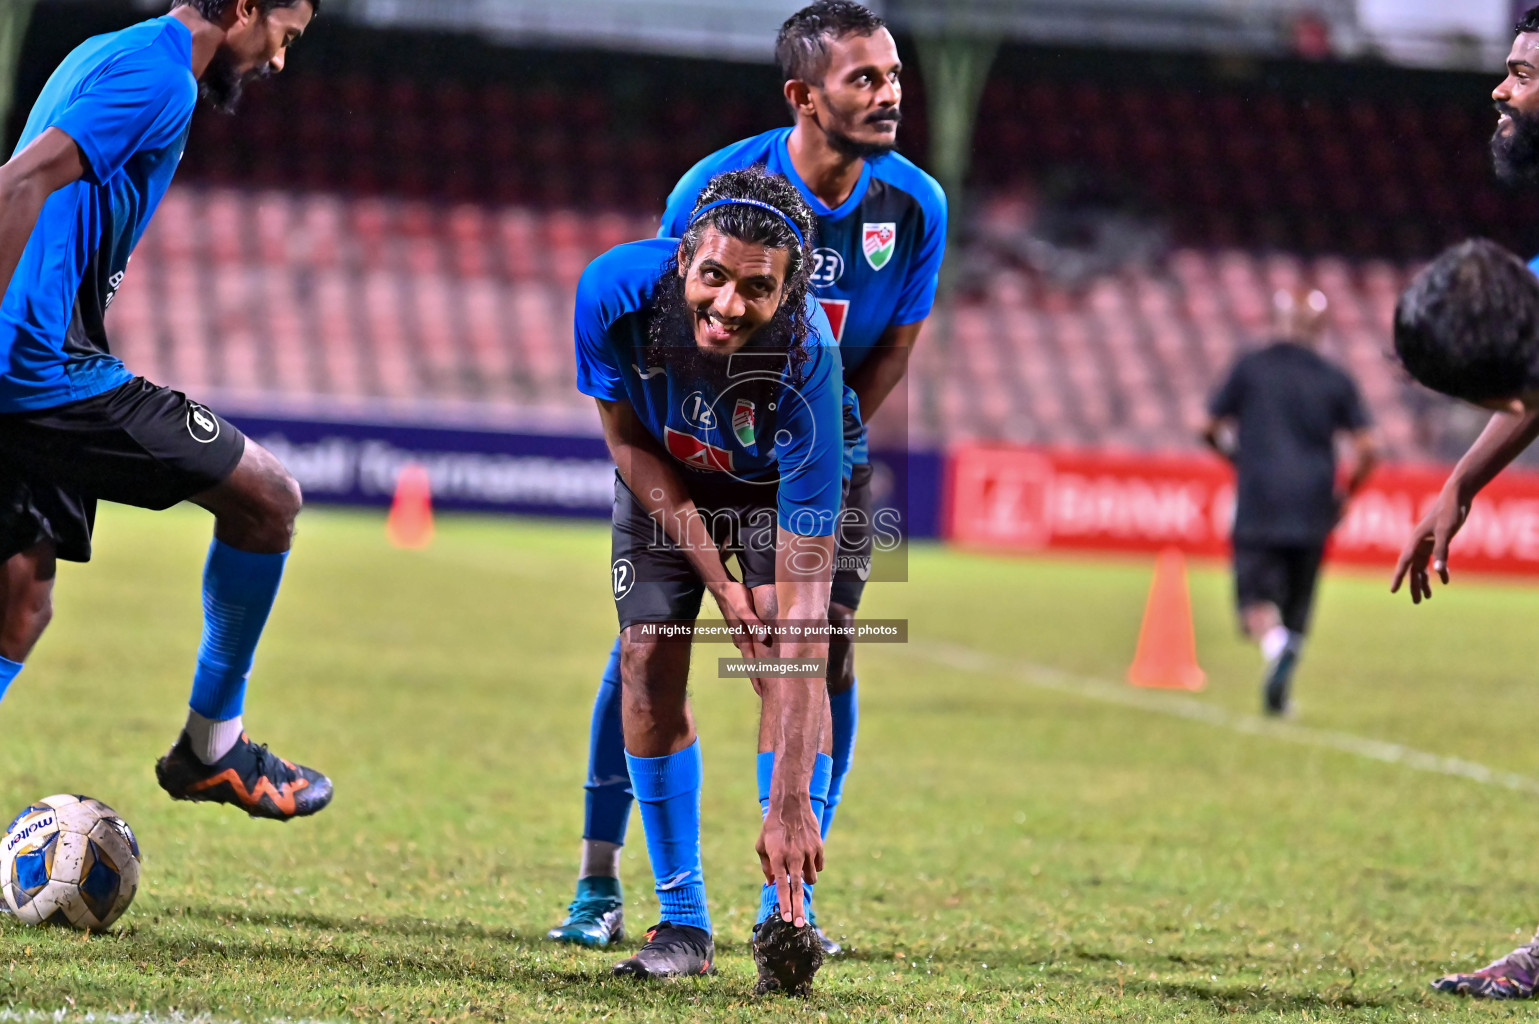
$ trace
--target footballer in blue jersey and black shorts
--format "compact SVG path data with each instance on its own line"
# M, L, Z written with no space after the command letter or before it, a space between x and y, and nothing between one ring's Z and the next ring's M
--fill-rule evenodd
M624 765L639 801L661 914L639 952L615 965L615 974L644 978L707 974L714 970L714 942L700 859L701 752L686 698L693 629L705 592L711 592L738 649L755 661L742 672L759 694L771 748L759 756L769 781L758 851L765 878L778 898L754 945L761 991L805 992L824 955L804 910L822 863L821 818L831 777L824 673L827 633L804 628L826 621L845 478L845 389L838 345L809 287L816 223L799 193L787 179L754 168L723 173L707 183L679 237L622 244L591 263L579 283L574 324L578 389L597 401L605 438L617 466L610 573L621 633Z
M818 237L811 269L811 289L828 317L859 412L849 417L855 433L850 484L841 516L830 619L837 626L850 627L872 567L873 478L862 420L869 420L905 375L910 350L934 302L947 231L946 198L935 180L894 150L901 113L901 64L891 35L873 12L847 0L819 0L788 19L776 45L795 124L756 136L709 155L683 176L669 197L659 236L673 238L682 232L706 183L719 173L758 166L791 182L816 217ZM623 933L623 902L617 870L633 798L620 739L620 666L617 640L600 683L592 717L582 855L576 894L565 920L548 934L553 940L603 946ZM834 774L823 828L831 827L853 759L858 710L852 643L838 636L831 639L828 684L832 713ZM835 954L840 946L819 929L826 953ZM758 917L767 916L774 895L766 889Z
M254 816L285 820L313 813L329 803L333 787L323 774L283 760L245 737L242 720L244 694L256 647L278 588L300 503L299 487L280 463L216 413L178 392L135 376L111 350L104 319L138 242L179 166L199 92L219 107L232 109L247 79L283 68L287 50L315 16L320 0L179 0L168 15L85 41L52 74L32 110L15 153L0 171L0 556L7 560L0 637L0 695L12 682L49 621L56 560L88 561L97 502L103 500L159 510L189 499L215 514L215 530L203 580L205 624L185 725L174 746L155 766L160 786L176 799L231 803Z
M1449 545L1467 519L1480 491L1539 437L1539 280L1539 257L1527 265L1491 241L1475 240L1451 248L1420 273L1396 304L1395 349L1406 371L1426 387L1497 412L1455 467L1434 504L1415 527L1401 552L1391 589L1407 584L1414 604L1430 598L1434 574L1446 586L1450 580ZM1510 187L1539 185L1539 8L1531 7L1517 22L1504 77L1491 94L1498 116L1490 146L1497 177ZM1539 935L1479 970L1454 972L1432 980L1433 988L1448 993L1497 1000L1532 999L1539 995ZM1488 879L1491 890L1515 889L1506 879Z

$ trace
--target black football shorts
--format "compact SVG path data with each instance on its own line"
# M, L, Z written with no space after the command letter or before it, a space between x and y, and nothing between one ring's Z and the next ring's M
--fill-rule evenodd
M103 500L160 511L214 487L233 472L244 452L245 438L231 423L181 393L138 378L98 396L47 409L0 415L0 558L7 558L47 540L54 544L58 558L82 562L89 560L96 502Z
M854 466L845 494L837 529L836 560L831 593L831 604L841 605L852 610L858 609L865 585L871 573L874 534L873 525L872 467L868 464Z
M612 553L611 580L621 631L638 622L692 622L698 617L705 587L685 553L644 509L616 471L612 523ZM737 558L740 581L751 588L775 583L778 481L747 482L724 476L721 480L690 478L684 480L689 494L709 526L713 539L725 555Z
M1278 545L1241 541L1234 543L1233 558L1237 605L1241 611L1254 604L1271 603L1278 608L1284 625L1290 630L1302 634L1307 631L1324 551L1324 545Z

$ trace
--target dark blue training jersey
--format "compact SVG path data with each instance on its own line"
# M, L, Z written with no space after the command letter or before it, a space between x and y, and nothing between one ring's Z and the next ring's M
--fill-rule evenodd
M104 314L122 280L131 253L164 194L182 155L199 89L191 70L191 31L169 15L88 40L72 52L50 78L32 110L17 151L52 127L62 130L79 146L87 166L84 178L49 196L0 305L0 413L47 408L101 394L132 379L132 375L110 351L104 327Z
M1355 383L1345 372L1309 348L1285 341L1242 355L1208 403L1211 416L1235 420L1237 427L1237 490L1233 538L1238 543L1311 546L1324 543L1334 527L1340 512L1335 493L1336 466L1335 439L1337 432L1365 430L1372 422Z
M838 208L830 209L810 191L794 169L786 146L792 128L780 128L729 146L705 158L683 176L669 197L659 236L678 237L684 232L700 191L717 174L758 165L793 182L818 218L818 237L812 282L834 329L847 373L858 367L888 327L924 321L932 309L945 244L947 211L945 195L935 180L896 152L868 160L853 192Z
M619 245L589 264L580 280L576 295L575 332L578 389L588 396L610 401L629 401L641 421L687 477L726 475L745 480L778 480L778 523L782 529L804 536L832 536L841 501L844 441L842 425L843 379L839 351L826 318L811 297L807 298L818 336L805 342L809 353L798 384L790 387L783 368L768 408L759 408L730 382L723 393L716 385L679 377L672 369L649 365L645 352L652 296L677 251L677 239L654 239Z

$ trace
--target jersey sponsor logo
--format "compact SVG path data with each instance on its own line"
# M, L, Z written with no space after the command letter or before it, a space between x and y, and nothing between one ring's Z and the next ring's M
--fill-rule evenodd
M830 323L836 344L842 342L842 335L848 316L850 301L845 299L830 299L820 298L818 300Z
M820 247L813 251L813 267L810 279L812 286L819 289L831 287L839 282L844 270L844 260L842 254L833 248Z
M664 367L650 367L643 369L638 365L633 363L633 368L642 380L647 380L660 375L666 372Z
M188 410L186 423L189 434L196 442L205 444L210 443L219 437L221 429L219 420L208 408L193 402L188 402Z
M895 251L896 235L896 222L875 223L865 222L863 226L862 248L864 256L873 270L879 271L889 263Z
M665 432L666 448L673 457L693 468L718 472L732 472L734 467L732 452L710 444L691 435L666 427Z
M747 447L753 444L755 439L755 405L751 400L739 398L736 403L732 418L732 425L733 433L742 445Z
M108 283L108 291L103 306L104 310L111 305L126 275L126 271L120 271L110 276Z
M633 563L627 558L619 558L612 563L612 588L615 600L619 600L625 597L633 587L635 579L635 571Z

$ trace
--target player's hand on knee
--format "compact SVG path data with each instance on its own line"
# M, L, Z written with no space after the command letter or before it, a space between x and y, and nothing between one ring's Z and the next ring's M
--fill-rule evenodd
M806 923L806 910L802 883L814 884L825 863L819 824L812 810L810 800L804 796L787 807L772 801L756 847L766 882L775 884L782 917L799 928Z
M711 589L735 644L744 657L757 657L755 646L765 644L768 639L769 629L757 614L750 589L744 584L734 581L728 581Z

